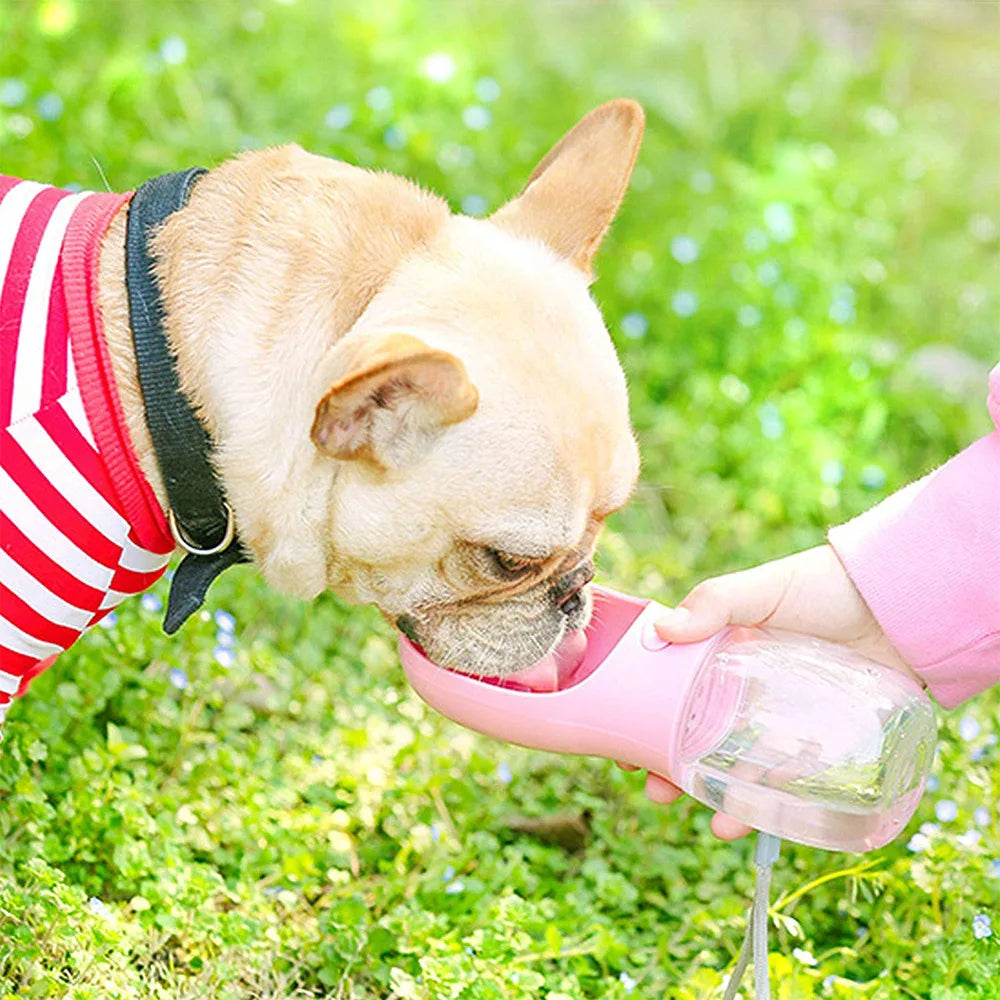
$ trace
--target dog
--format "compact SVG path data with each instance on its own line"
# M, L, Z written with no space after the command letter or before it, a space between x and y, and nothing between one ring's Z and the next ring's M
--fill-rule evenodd
M598 308L589 294L593 258L623 199L645 123L638 103L617 99L590 112L541 159L522 192L485 219L452 214L444 201L405 179L307 153L295 145L250 152L183 179L183 199L144 230L138 209L158 197L74 194L7 178L0 186L0 362L2 514L0 715L41 668L120 600L155 581L178 544L189 551L196 577L186 615L224 562L252 560L268 584L308 600L328 588L349 602L373 604L442 666L498 677L534 663L589 619L593 548L604 519L628 500L638 476L638 450L630 427L626 381ZM185 528L176 494L198 479L197 460L207 468L225 514L221 541L200 545ZM187 414L205 443L178 456L156 441L156 420L171 425ZM169 368L180 392L159 416L145 366ZM142 363L147 321L165 343L154 362Z

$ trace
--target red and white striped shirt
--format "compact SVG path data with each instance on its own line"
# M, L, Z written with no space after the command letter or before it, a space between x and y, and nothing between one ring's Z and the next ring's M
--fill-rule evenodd
M164 515L138 465L126 429L113 378L97 302L96 275L100 241L115 213L129 200L130 195L76 193L0 175L0 725L14 697L62 651L126 597L146 589L162 574L173 546Z

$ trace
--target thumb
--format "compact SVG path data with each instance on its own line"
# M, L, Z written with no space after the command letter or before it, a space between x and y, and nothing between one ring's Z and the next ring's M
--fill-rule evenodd
M666 610L655 623L656 632L662 639L672 642L695 642L711 636L728 624L728 616L723 606L692 603L690 595L682 604L675 608Z
M765 620L773 613L787 586L788 575L781 560L750 569L706 580L694 588L678 607L669 611L656 624L657 633L665 640L683 642L697 641L709 637L730 624L753 625Z

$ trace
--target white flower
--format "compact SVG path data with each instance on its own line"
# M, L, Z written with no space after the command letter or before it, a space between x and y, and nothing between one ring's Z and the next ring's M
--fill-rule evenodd
M456 64L454 58L446 52L436 52L426 57L421 64L421 72L427 78L436 83L446 83L452 79L456 71Z
M941 822L949 822L954 820L958 814L958 806L953 800L947 799L939 800L935 805L935 816Z
M958 731L961 738L966 741L970 741L976 738L981 732L981 726L977 719L970 715L965 715L961 720L958 727Z

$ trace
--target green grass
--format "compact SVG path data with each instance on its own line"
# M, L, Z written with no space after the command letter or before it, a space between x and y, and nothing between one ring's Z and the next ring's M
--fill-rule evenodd
M198 163L210 166L243 147L295 140L314 151L411 175L468 211L491 209L516 190L547 146L596 102L628 93L644 102L650 126L631 192L600 258L596 290L627 369L644 458L644 486L604 537L602 578L669 603L701 578L818 542L825 528L865 508L987 431L985 380L955 398L916 376L911 359L922 346L943 342L988 366L996 361L1000 325L999 18L988 3L857 5L843 13L764 3L571 5L388 2L132 3L0 0L0 161L3 171L42 180L124 190L154 174ZM268 592L243 568L219 582L212 603L237 619L233 662L216 650L218 626L207 612L168 641L154 612L134 599L60 660L9 718L0 752L0 997L102 998L716 998L740 942L750 881L748 842L726 847L709 836L707 811L688 802L665 811L644 801L640 780L604 762L556 758L481 740L440 719L406 690L389 632L375 613L322 598L310 607ZM786 846L776 871L771 968L778 998L984 998L1000 996L999 694L995 691L942 720L934 788L899 841L865 858ZM587 846L575 853L520 831L511 817L591 813ZM427 78L424 58L446 52L455 72L445 83ZM992 915L993 937L975 939L972 918Z

